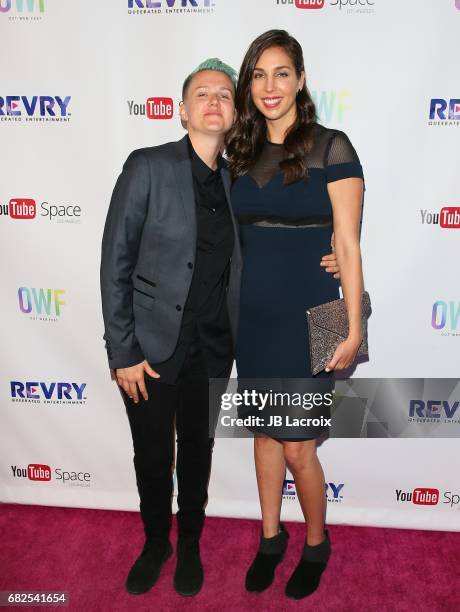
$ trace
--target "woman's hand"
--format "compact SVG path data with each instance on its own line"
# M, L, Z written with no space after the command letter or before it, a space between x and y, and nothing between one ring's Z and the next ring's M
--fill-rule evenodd
M340 370L348 368L352 364L356 357L356 354L362 342L362 336L355 336L353 337L349 336L346 340L340 343L337 347L331 360L327 365L325 369L326 373L332 370Z

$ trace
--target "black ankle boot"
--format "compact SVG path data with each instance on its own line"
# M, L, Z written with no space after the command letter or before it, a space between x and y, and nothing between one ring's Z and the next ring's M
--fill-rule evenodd
M262 532L258 552L246 575L246 590L250 592L261 592L268 588L273 582L276 567L283 558L287 546L289 535L283 524L280 524L280 531L276 536L269 538L264 538Z
M168 540L164 542L146 542L142 552L131 568L126 581L126 589L129 594L143 594L150 590L158 579L162 565L171 555L173 551L171 544Z
M319 586L321 576L327 565L331 552L329 533L327 529L324 530L325 538L319 545L309 546L306 542L305 544L302 556L299 563L290 578L286 586L285 595L293 599L301 599L313 593Z
M174 578L174 587L177 593L184 596L192 596L197 594L200 590L202 586L204 578L204 574L200 556L199 539L195 538L192 539L179 539L177 546L177 563Z

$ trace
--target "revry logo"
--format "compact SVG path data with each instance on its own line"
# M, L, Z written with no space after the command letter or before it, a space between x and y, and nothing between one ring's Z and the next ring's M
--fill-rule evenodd
M67 95L64 99L58 96L33 96L29 98L26 96L15 96L0 97L0 116L21 116L24 114L30 117L38 115L41 117L49 116L53 117L57 116L64 117L69 116L68 110L68 106L72 97Z
M18 295L19 305L21 312L28 314L34 311L38 314L54 315L59 316L61 313L60 307L66 303L59 299L60 294L66 293L65 290L59 289L51 289L20 287L18 290Z
M457 411L460 401L454 401L451 406L447 400L430 400L426 401L418 399L414 400L410 400L409 407L409 416L413 418L417 417L424 418L432 418L439 419L441 416L441 411L443 411L446 419L452 419Z
M438 119L443 121L450 120L460 120L460 99L451 99L448 101L444 99L431 99L430 105L429 118L431 120ZM446 118L446 111L448 107L448 114Z
M86 383L78 384L74 382L53 382L49 383L30 381L23 382L19 381L10 381L11 393L11 398L32 399L41 399L50 400L56 398L60 400L64 399L81 401L84 400L83 393L86 387Z
M341 491L345 484L326 483L325 486L327 500L331 502L338 503L342 502L343 496ZM330 498L330 492L333 495Z
M433 304L431 325L435 329L443 329L446 325L449 318L450 321L450 329L455 330L458 328L460 320L460 302L449 301L449 302L438 300Z
M24 9L24 3L29 13L35 11L35 1L33 0L16 0L16 10L18 13L22 13ZM5 13L10 11L12 7L12 0L0 0L0 13ZM44 0L38 0L38 4L37 4L39 12L42 13L44 12Z
M142 9L147 8L161 8L164 4L169 8L176 7L176 0L164 0L164 3L160 0L128 0L128 9L138 8ZM208 7L210 6L210 0L202 0L199 4L198 0L178 0L177 5L183 8L189 7L198 8L199 6Z
M283 485L283 491L282 495L288 497L294 497L296 496L296 492L295 481L291 479L285 479Z

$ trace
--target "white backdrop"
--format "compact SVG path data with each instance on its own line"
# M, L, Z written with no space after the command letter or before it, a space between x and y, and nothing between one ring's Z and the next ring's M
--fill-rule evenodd
M178 139L184 134L177 112L183 78L206 57L218 56L238 69L248 44L259 34L271 28L286 28L304 47L308 85L316 100L322 124L346 131L360 156L366 181L362 244L365 283L374 303L369 328L371 361L356 368L355 377L459 377L460 293L458 274L459 229L427 222L444 207L460 207L458 143L460 131L460 93L456 63L460 25L460 2L453 0L296 0L100 0L73 2L69 0L0 0L0 31L3 49L0 59L0 131L2 147L2 170L0 178L0 222L2 263L0 405L1 415L0 488L2 501L135 510L138 506L129 429L121 397L109 374L104 346L99 287L100 242L110 196L123 162L132 149ZM457 439L329 439L318 450L328 485L328 523L460 530ZM208 514L245 517L260 516L250 440L216 440ZM173 117L159 120L129 113L152 96L173 99ZM283 518L301 521L301 513L291 481L286 483ZM407 494L422 486L439 491L433 505L414 504ZM34 219L13 218L23 211L34 212ZM431 99L435 99L435 120L430 122ZM323 6L299 9L295 4ZM455 402L458 397L431 398Z

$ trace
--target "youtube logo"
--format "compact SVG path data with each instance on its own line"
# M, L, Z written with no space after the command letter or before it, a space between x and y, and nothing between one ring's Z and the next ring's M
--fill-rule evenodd
M436 488L418 487L410 491L404 491L400 488L395 490L397 502L407 502L423 506L430 506L437 505L439 501L439 490Z
M443 228L460 228L460 207L442 207L440 215L440 226Z
M51 481L51 470L48 465L38 464L29 464L27 470L28 479L35 481Z
M324 0L295 0L295 5L297 8L304 9L319 9L323 8L324 4Z
M146 102L146 114L149 119L171 119L173 115L173 102L172 98L160 97L149 97Z
M50 466L43 464L29 464L27 468L21 467L14 465L11 466L12 473L15 478L25 478L34 481L40 481L45 482L51 480L51 470Z
M9 214L11 218L18 219L34 219L36 216L36 205L35 200L31 199L21 198L15 198L10 200L9 205Z
M436 505L439 500L439 490L432 488L415 488L413 492L413 503L419 505Z

